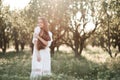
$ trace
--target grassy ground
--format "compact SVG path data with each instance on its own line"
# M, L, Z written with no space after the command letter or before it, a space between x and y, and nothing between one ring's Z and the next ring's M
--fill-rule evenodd
M60 51L55 53L55 54L52 58L52 76L48 76L42 77L42 79L40 80L120 80L120 57L118 56L117 58L113 59L109 58L109 55L105 52L99 48L93 49L95 48L87 47L83 52L82 56L79 60L74 58L74 56L72 53L60 52ZM32 55L30 51L24 51L22 52L17 53L13 52L9 52L4 55L0 53L0 80L29 80L29 78L31 70L31 55Z

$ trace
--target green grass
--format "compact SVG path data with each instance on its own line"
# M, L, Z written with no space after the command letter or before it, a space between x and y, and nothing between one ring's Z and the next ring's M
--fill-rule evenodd
M71 53L61 52L56 52L54 56L52 58L52 76L45 76L40 79L43 80L120 80L120 57L118 56L117 58L113 59L106 57L104 62L102 62L102 59L98 59L100 56L100 58L105 58L103 57L105 53L105 52L101 54L100 55L101 51L99 51L85 50L83 53L83 58L82 56L79 60L73 57L75 56ZM2 54L0 54L0 80L29 80L31 69L31 55L32 55L30 51L26 51L22 52L17 52L19 53L13 52L9 52L4 55ZM102 57L101 56L102 54ZM97 61L98 60L100 61Z
M28 77L30 74L30 68L31 64L30 59L31 61L29 52L21 52L17 53L13 52L8 52L10 53L6 53L5 55L0 55L0 80L27 80L30 78Z

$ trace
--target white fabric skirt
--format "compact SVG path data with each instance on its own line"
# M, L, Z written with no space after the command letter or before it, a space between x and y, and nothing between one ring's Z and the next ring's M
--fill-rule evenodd
M51 62L50 49L48 47L44 49L42 49L39 51L34 47L32 58L32 64L31 71L30 80L35 80L33 79L39 77L37 76L42 76L51 75ZM41 60L39 63L37 60L37 56L40 56Z

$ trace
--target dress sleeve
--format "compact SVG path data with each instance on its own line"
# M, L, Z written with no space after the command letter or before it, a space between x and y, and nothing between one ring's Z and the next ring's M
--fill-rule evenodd
M38 39L36 38L35 38L34 34L39 34L40 30L40 28L39 27L35 27L33 35L32 43L34 44L34 41Z
M50 47L53 40L52 38L52 34L53 33L49 32L49 35L51 39L52 40L48 41L48 43L47 47Z

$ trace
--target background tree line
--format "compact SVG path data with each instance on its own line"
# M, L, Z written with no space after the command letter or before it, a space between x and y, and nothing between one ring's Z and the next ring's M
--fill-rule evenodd
M4 6L2 5L2 1L0 1L0 49L1 49L3 53L5 53L7 48L11 47L9 46L14 46L16 51L23 50L25 46L29 46L28 45L32 47L33 45L31 42L34 28L37 24L37 17L40 16L46 17L49 23L49 28L51 32L52 30L53 36L53 41L51 47L50 45L51 51L53 55L56 47L59 51L59 47L63 44L67 45L68 46L74 51L75 57L77 57L81 56L82 52L86 45L90 44L93 46L100 46L109 53L110 56L113 57L112 47L117 49L115 54L116 56L118 52L120 52L120 6L120 1L118 0L110 0L106 1L94 0L31 0L27 7L26 5L25 10L18 10L10 11L9 6ZM86 30L91 26L93 26L90 30Z

